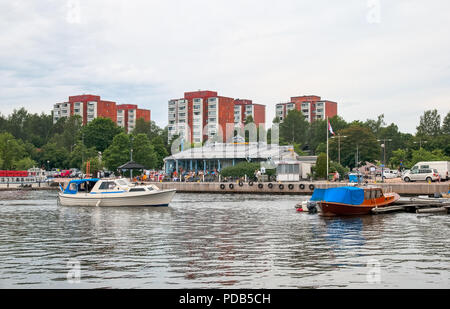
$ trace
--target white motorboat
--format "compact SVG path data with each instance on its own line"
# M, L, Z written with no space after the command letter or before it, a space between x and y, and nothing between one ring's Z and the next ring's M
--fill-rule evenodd
M126 179L100 179L92 178L90 179L80 179L70 181L66 188L61 190L58 195L58 204L62 206L168 206L176 191L175 189L162 190L155 185L140 185L131 183Z

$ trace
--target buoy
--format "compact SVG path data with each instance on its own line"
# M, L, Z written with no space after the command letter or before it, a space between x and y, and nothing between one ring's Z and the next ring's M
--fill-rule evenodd
M305 185L304 184L300 184L299 186L302 191L305 187Z
M264 187L262 183L259 183L258 186L259 189L262 189Z
M234 186L231 182L229 185L230 190L231 189L235 188L234 187Z
M225 189L225 185L223 184L221 184L220 187L222 190Z
M273 188L273 184L271 183L269 183L268 186L270 189Z
M310 190L314 190L315 186L312 184L310 184L309 187Z
M284 189L284 185L283 184L279 184L279 189L282 190Z
M291 191L294 187L294 185L293 184L289 184L288 187Z

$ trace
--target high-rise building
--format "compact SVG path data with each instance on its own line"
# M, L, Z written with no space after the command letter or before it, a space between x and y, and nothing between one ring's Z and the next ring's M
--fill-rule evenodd
M276 104L276 117L278 117L280 121L284 120L290 110L296 110L301 111L307 121L311 123L312 122L319 119L331 118L337 115L337 103L332 101L326 100L322 100L320 96L310 95L308 96L303 96L291 97L291 101L286 103L280 103Z
M150 110L139 109L136 105L127 104L117 105L116 102L101 100L100 96L95 95L83 94L84 95L70 96L68 102L58 103L54 104L53 113L53 123L56 123L60 118L78 115L81 117L83 125L85 125L94 119L100 117L109 118L120 126L126 128L127 132L131 132L134 128L137 119L143 118L147 121L150 121Z
M127 132L132 132L135 127L137 119L141 118L150 123L151 115L151 111L144 109L139 109L137 105L127 104L122 104L117 106L117 125L125 128Z
M235 125L240 125L240 126L244 125L247 118L249 116L253 117L253 121L258 127L261 123L265 125L265 105L253 103L252 100L242 99L236 99L234 102L234 121Z
M168 137L169 141L174 135L183 136L185 141L193 143L201 143L207 138L212 138L221 135L223 140L226 141L227 124L233 125L234 121L234 99L228 97L218 96L217 92L211 91L195 91L193 92L185 92L183 99L173 99L168 102Z

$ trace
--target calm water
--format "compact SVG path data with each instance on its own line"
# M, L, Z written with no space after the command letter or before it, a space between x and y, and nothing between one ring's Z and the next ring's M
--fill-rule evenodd
M448 215L422 215L402 213L384 215L328 219L295 211L294 204L307 197L259 195L231 195L177 194L169 208L104 208L58 207L55 200L56 192L0 192L0 288L187 288L293 288L302 287L325 288L345 287L358 288L450 288L450 253L449 242L450 220Z

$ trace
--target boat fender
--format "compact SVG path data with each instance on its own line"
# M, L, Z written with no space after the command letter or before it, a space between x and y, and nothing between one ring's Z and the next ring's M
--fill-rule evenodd
M223 184L221 184L220 187L222 190L225 189L225 185Z
M243 182L241 181L240 180L238 184L241 188L243 186Z
M273 184L271 183L269 183L268 186L270 189L273 188Z
M235 188L234 187L234 186L231 182L229 185L230 190L231 189Z
M301 190L302 188L302 191L305 187L305 185L304 184L300 184L299 186Z
M309 187L310 190L314 190L315 186L312 184L310 184Z
M96 207L100 206L101 200L98 200L97 204L96 202Z
M261 189L263 188L263 184L261 182L259 185L258 183L258 188Z
M289 184L288 187L291 191L294 187L294 185L293 184Z
M284 185L282 184L280 184L279 187L280 190L283 190L284 189Z
M249 186L253 186L253 182L251 180L248 184Z

